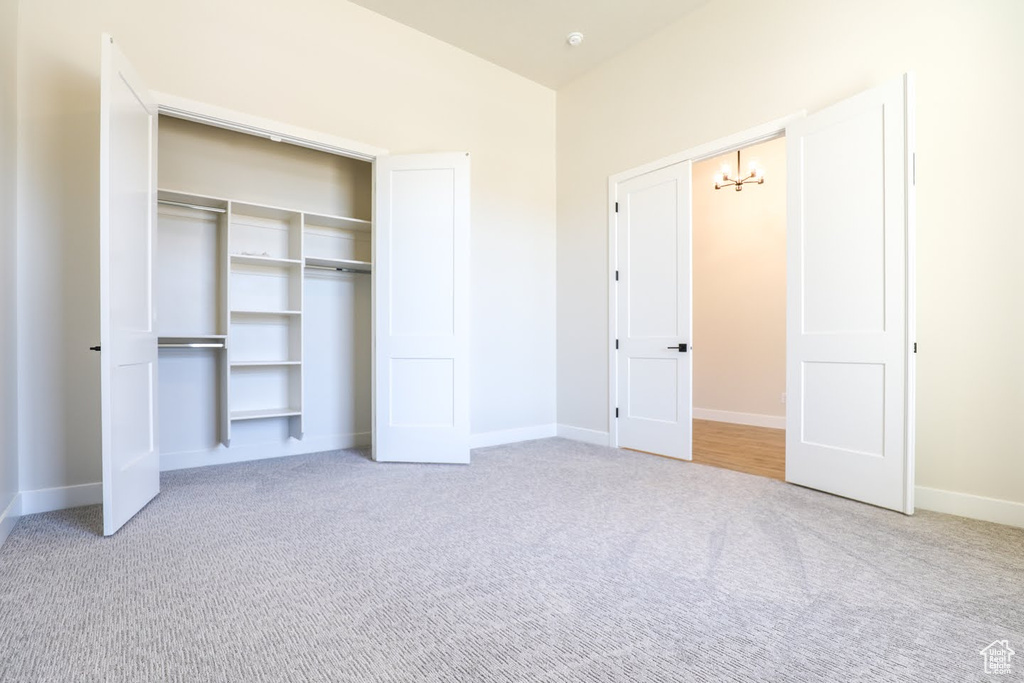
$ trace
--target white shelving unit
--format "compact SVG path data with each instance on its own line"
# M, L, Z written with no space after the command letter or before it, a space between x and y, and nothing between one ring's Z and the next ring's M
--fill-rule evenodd
M229 355L229 420L236 421L288 417L290 437L301 439L303 435L303 407L302 326L303 293L302 250L303 216L301 212L274 207L231 201L229 205L229 302L231 310L229 337L233 342Z
M185 397L199 405L217 404L216 441L230 447L233 423L287 419L289 436L302 440L304 432L304 284L307 271L333 270L355 277L371 272L371 221L342 216L308 213L297 210L171 190L159 192L161 255L167 255L167 263L161 265L162 316L161 343L170 367L177 353L215 353L212 364L192 363L184 382L215 387L216 396ZM192 375L207 374L205 382Z

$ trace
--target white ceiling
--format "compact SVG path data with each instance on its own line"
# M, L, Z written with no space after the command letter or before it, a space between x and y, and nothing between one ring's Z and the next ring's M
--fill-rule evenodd
M549 87L557 88L682 17L710 0L351 0L357 4L409 26ZM573 31L583 32L585 38L582 45L573 49L566 44L566 36Z

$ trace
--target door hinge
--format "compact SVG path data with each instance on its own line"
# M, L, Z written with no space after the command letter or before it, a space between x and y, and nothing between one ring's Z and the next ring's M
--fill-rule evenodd
M615 205L615 212L618 213L619 211L619 204L616 200Z
M917 344L918 343L914 342L913 347L913 353L917 354Z
M615 417L618 418L619 418L619 409L620 408L616 407L615 412Z
M617 351L619 348L619 341L617 338L615 341L615 347Z
M617 269L615 272L615 280L618 281L619 281L619 272Z

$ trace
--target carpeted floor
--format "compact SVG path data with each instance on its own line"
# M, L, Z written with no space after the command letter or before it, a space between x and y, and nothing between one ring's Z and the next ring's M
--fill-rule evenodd
M0 681L387 681L391 682L748 681L986 681L980 649L1005 638L1020 654L1007 681L1024 679L1024 531L926 512L910 518L755 476L555 439L475 451L472 466L376 465L354 451L165 473L162 494L114 537L102 539L99 506L22 518L0 554Z

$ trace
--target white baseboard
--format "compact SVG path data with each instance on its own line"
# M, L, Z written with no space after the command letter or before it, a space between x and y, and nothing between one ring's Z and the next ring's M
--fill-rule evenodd
M0 547L2 547L15 525L20 514L20 494L15 494L6 507L0 514Z
M102 503L102 486L100 482L87 484L26 491L22 491L20 495L20 515L25 515L46 512Z
M367 432L294 440L281 444L234 445L229 448L220 445L214 448L205 450L174 453L162 453L160 459L160 471L168 471L212 465L226 464L306 454L343 449L367 447L371 445L371 434Z
M693 412L693 418L697 419L778 429L786 429L786 416L776 416L760 414L726 411L698 408L694 407Z
M610 446L610 432L594 430L566 425L560 423L557 427L557 436L572 440L603 446Z
M915 506L921 509L956 515L989 522L1024 528L1024 503L995 499L974 495L924 487L915 487Z
M557 435L557 428L555 424L541 425L473 434L470 438L470 448L474 449L532 440L553 437Z

